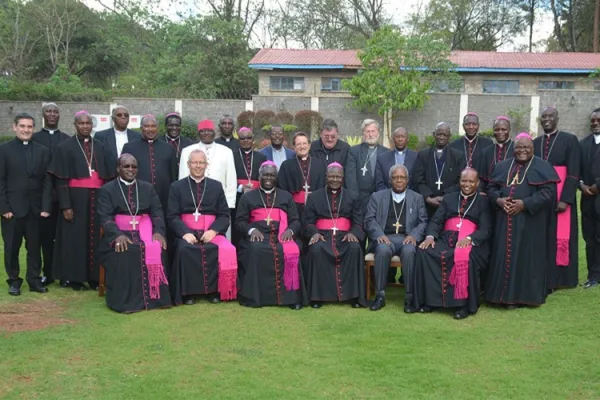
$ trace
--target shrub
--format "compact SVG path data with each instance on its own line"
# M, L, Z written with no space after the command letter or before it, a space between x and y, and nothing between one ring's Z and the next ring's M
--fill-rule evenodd
M258 110L254 116L254 125L253 123L255 133L259 133L255 131L260 129L266 125L270 125L274 124L275 120L275 113L270 110Z
M238 115L237 120L237 125L238 129L242 127L253 129L254 125L255 113L252 111L243 111Z
M187 119L182 119L181 134L183 136L191 139L195 142L199 141L198 140L197 125L194 121ZM160 115L156 117L159 125L159 130L162 134L166 134L165 117L166 116Z
M282 111L278 113L277 113L275 117L276 124L277 123L285 125L289 125L293 124L294 120L294 115L287 111Z
M319 128L323 121L323 116L318 112L310 110L302 110L295 114L294 121L297 126L298 126L298 130L308 133L311 137L311 140L318 135Z
M292 134L298 131L298 127L296 125L290 124L282 124L283 130L287 137L288 134ZM261 129L265 132L269 132L271 128L272 124L266 124L268 125L264 125Z
M491 129L480 130L479 135L485 137L493 138L493 128L489 128Z

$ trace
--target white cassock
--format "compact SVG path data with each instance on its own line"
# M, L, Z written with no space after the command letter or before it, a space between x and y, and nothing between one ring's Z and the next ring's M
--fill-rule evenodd
M194 150L201 150L206 153L208 165L204 176L217 180L222 184L229 209L235 208L237 189L237 176L234 161L233 152L227 147L214 142L208 145L199 143L185 147L181 152L181 160L179 168L179 179L189 176L189 169L187 163L190 153Z

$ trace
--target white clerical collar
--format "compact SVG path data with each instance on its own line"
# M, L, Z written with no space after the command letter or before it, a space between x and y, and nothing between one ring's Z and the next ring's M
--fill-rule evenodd
M202 178L198 179L194 178L193 176L189 175L189 178L194 181L194 182L198 184L202 182L204 178L204 175Z
M128 133L127 132L126 130L124 131L120 131L115 128L114 129L115 133L118 134L124 135Z
M246 151L245 149L244 152L246 154L250 154L252 151L252 149Z
M460 193L463 198L463 199L467 199L473 197L476 193L476 191L470 195L466 195L461 191Z
M130 186L136 183L136 182L135 178L133 181L129 182L126 181L120 177L119 176L120 183L121 181L124 185L129 186Z
M29 143L29 141L22 141L23 146L24 145L28 145Z
M466 133L464 137L467 142L472 143L477 139L477 134L472 138L474 139L469 139L466 135Z
M260 188L263 192L267 194L270 194L276 189L274 188L270 190L267 190L265 189L261 186Z
M442 153L443 151L443 149L436 149L437 154L438 153Z
M57 130L52 130L45 128L46 131L51 135L53 135L56 131Z
M401 150L398 150L397 148L395 149L396 153L397 153L401 155L404 154L405 149Z
M154 140L146 139L147 142L151 144L155 141Z
M231 138L225 138L225 142L229 143L231 140Z
M175 141L179 139L181 137L179 136L178 136L174 138L167 135L168 140L173 141Z
M394 201L394 202L398 203L405 199L406 193L406 191L400 192L402 193L397 193L392 190L392 197Z
M78 138L79 138L85 143L89 142L89 137L83 138L85 137L78 136Z
M596 145L600 144L600 134L596 135L595 134L593 135L594 139Z
M545 133L545 136L548 137L549 137L557 133L558 131L558 129L557 129L554 131L549 133Z

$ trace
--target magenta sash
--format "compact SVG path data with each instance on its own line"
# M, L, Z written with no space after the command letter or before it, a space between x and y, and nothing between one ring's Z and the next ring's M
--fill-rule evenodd
M569 248L571 217L571 205L568 205L565 211L557 214L557 231L556 235L557 245L556 262L558 266L565 267L569 265L569 257L570 259ZM559 201L561 196L567 176L567 166L553 166L560 179L557 185L557 198Z
M234 300L237 296L237 271L238 269L236 249L224 236L217 234L210 242L216 245L218 249L218 289L221 300ZM182 214L181 219L188 228L193 230L202 231L209 230L216 217L213 215L200 215L197 222L193 214Z
M335 227L341 231L350 231L352 223L348 218L340 217L342 218L332 219L323 218L317 220L315 224L318 230L331 230Z
M160 242L152 240L153 232L152 222L148 214L138 215L134 217L127 215L115 215L115 223L121 231L139 231L140 237L144 244L145 250L145 261L148 272L150 299L156 299L160 298L160 284L168 284L162 263L162 250ZM134 225L131 223L134 219L138 223ZM139 223L139 227L135 226Z
M249 184L249 183L253 185L253 189L259 188L260 182L256 180L240 179L237 180L237 181L238 185L245 185Z
M305 204L306 200L306 192L304 191L300 191L298 192L292 193L292 197L295 203L300 204ZM308 192L309 194L312 192Z
M284 283L286 290L291 291L298 290L300 286L299 279L299 260L300 252L297 244L293 240L288 242L281 242L282 235L287 230L288 222L287 213L281 209L275 208L271 209L270 212L263 208L258 208L251 211L250 216L250 223L261 221L265 221L269 215L271 220L280 222L279 226L278 237L283 249L284 257Z
M470 244L467 248L459 248L455 247L454 254L454 266L451 272L449 279L450 284L454 287L454 299L464 299L468 298L468 288L469 278L468 274L469 258L472 247ZM471 221L463 218L461 228L456 227L461 221L458 217L454 217L447 220L444 226L444 231L458 231L458 240L462 240L473 233L477 230L477 225Z
M70 179L68 183L68 187L78 188L82 188L97 189L103 186L104 182L96 171L93 171L90 177L84 178Z

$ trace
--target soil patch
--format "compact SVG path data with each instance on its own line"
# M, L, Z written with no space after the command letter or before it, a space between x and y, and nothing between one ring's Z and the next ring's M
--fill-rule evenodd
M5 303L0 305L0 333L9 333L38 330L57 325L74 323L75 322L61 317L61 316L66 307L54 301L41 299L10 304Z

